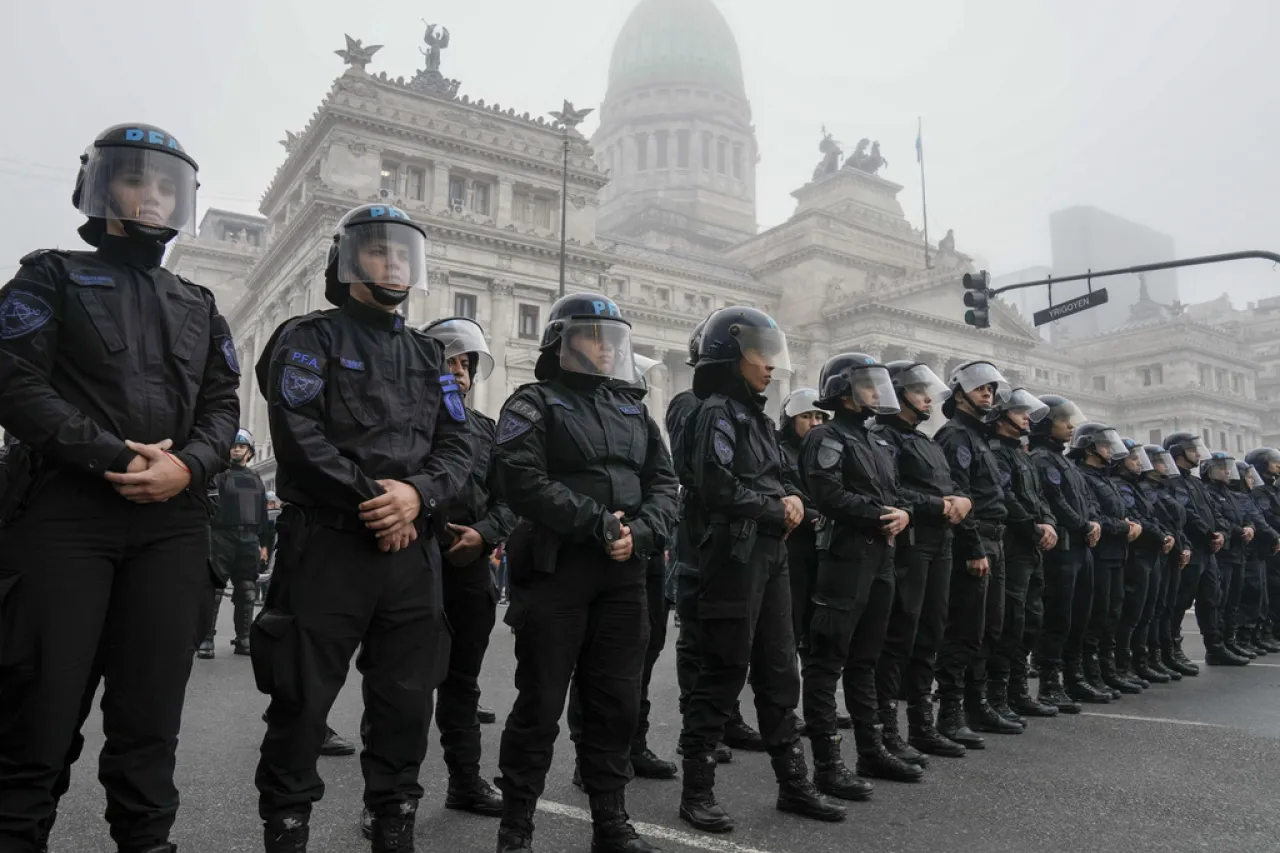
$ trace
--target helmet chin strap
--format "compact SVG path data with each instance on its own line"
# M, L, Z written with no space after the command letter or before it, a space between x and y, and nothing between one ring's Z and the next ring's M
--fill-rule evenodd
M407 298L409 294L409 289L401 290L392 288L388 288L381 285L365 283L365 285L375 300L379 303L386 306L397 306L403 303Z
M148 242L160 245L165 245L174 239L178 233L176 229L159 226L147 225L132 219L124 218L119 205L114 198L109 197L107 200L109 211L114 214L128 238L141 242Z
M977 414L980 419L985 419L989 417L994 408L994 405L980 406L969 396L969 392L961 389L961 397Z

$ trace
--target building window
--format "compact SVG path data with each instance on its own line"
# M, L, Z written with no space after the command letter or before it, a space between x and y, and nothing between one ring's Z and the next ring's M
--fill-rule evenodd
M1046 382L1050 381L1050 370L1043 368L1034 368L1035 380Z
M1139 368L1139 376L1141 384L1144 387L1163 384L1163 366L1158 364Z
M424 194L425 182L425 173L422 169L416 168L409 168L407 171L407 196L411 199L417 201L423 201L425 196Z
M688 131L679 131L677 134L677 167L683 169L689 168L690 164L690 151L691 133Z
M733 177L738 180L743 179L743 146L735 144L733 150Z
M727 141L720 138L717 142L716 153L717 173L723 175L726 173L727 163Z
M637 171L643 171L648 170L648 144L649 138L648 134L643 133L636 135L637 159Z
M456 210L465 207L466 195L466 181L463 177L450 177L449 194L449 200L450 206Z
M1211 432L1208 428L1204 428L1202 432L1203 432L1203 438L1206 446L1212 443L1212 439Z
M1061 387L1072 388L1073 380L1072 374L1066 373L1057 373L1057 382Z
M1161 429L1153 429L1149 431L1149 444L1158 445L1162 443L1163 438Z
M384 160L381 166L381 172L380 189L393 196L397 194L397 182L399 166L395 162Z
M1219 439L1218 446L1225 452L1228 448L1227 433L1224 431L1219 431L1218 435Z
M709 171L712 167L712 151L713 139L711 133L703 133L702 138L702 168Z
M1094 391L1105 392L1107 389L1106 376L1094 376L1092 379L1092 387Z
M538 306L521 304L519 308L519 337L525 339L537 339L540 333L539 324L539 310Z
M1244 440L1242 435L1236 434L1236 452L1240 454L1244 453Z
M477 309L477 299L474 294L460 293L456 293L454 300L454 315L458 317L465 317L471 319L476 319Z
M1202 388L1209 388L1212 384L1212 369L1209 365L1199 364L1199 383Z
M656 155L656 167L659 169L664 169L668 167L668 145L669 135L667 131L659 131L655 133Z
M1231 381L1232 391L1235 393L1241 393L1242 389L1242 376L1238 373L1233 373L1231 376Z
M472 198L471 209L476 213L483 216L490 216L490 208L491 188L489 184L485 182L476 181L472 183Z

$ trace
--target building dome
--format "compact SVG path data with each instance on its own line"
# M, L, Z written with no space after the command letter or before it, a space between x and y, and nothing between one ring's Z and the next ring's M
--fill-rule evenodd
M745 100L745 90L738 46L727 22L711 0L641 0L629 17L614 46L609 73L608 96L615 97L632 90L664 85L683 85L704 87Z

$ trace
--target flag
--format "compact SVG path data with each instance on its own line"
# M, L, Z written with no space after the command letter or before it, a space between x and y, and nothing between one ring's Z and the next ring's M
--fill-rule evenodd
M917 156L917 162L922 163L923 158L922 135L922 126L918 124L918 132L916 142L915 144Z

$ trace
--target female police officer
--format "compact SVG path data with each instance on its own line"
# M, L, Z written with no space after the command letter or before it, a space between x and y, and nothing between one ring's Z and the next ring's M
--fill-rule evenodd
M632 777L630 750L639 711L639 691L649 634L645 579L647 556L666 547L676 514L677 482L661 434L633 390L623 391L615 380L635 380L629 325L609 298L591 292L564 296L552 306L535 371L538 382L519 388L505 404L497 429L495 458L502 494L521 521L507 543L512 601L505 620L515 631L517 698L502 735L499 761L504 808L497 849L506 853L532 851L533 811L543 788L571 679L576 677L582 711L582 733L577 747L582 780L590 797L594 828L592 848L597 853L646 853L655 849L637 836L625 811L624 788Z
M69 769L83 742L78 733L100 677L107 682L102 704L106 740L99 767L113 839L122 851L165 851L178 806L173 769L183 701L199 624L209 605L207 479L225 467L238 421L239 367L230 333L209 292L160 268L165 245L181 230L194 232L196 165L172 136L156 127L134 124L105 130L85 153L71 202L89 219L78 231L96 252L39 251L25 257L16 278L0 291L0 426L19 441L17 452L36 460L34 482L12 483L0 506L23 507L0 521L0 627L0 850L32 850L42 846Z

